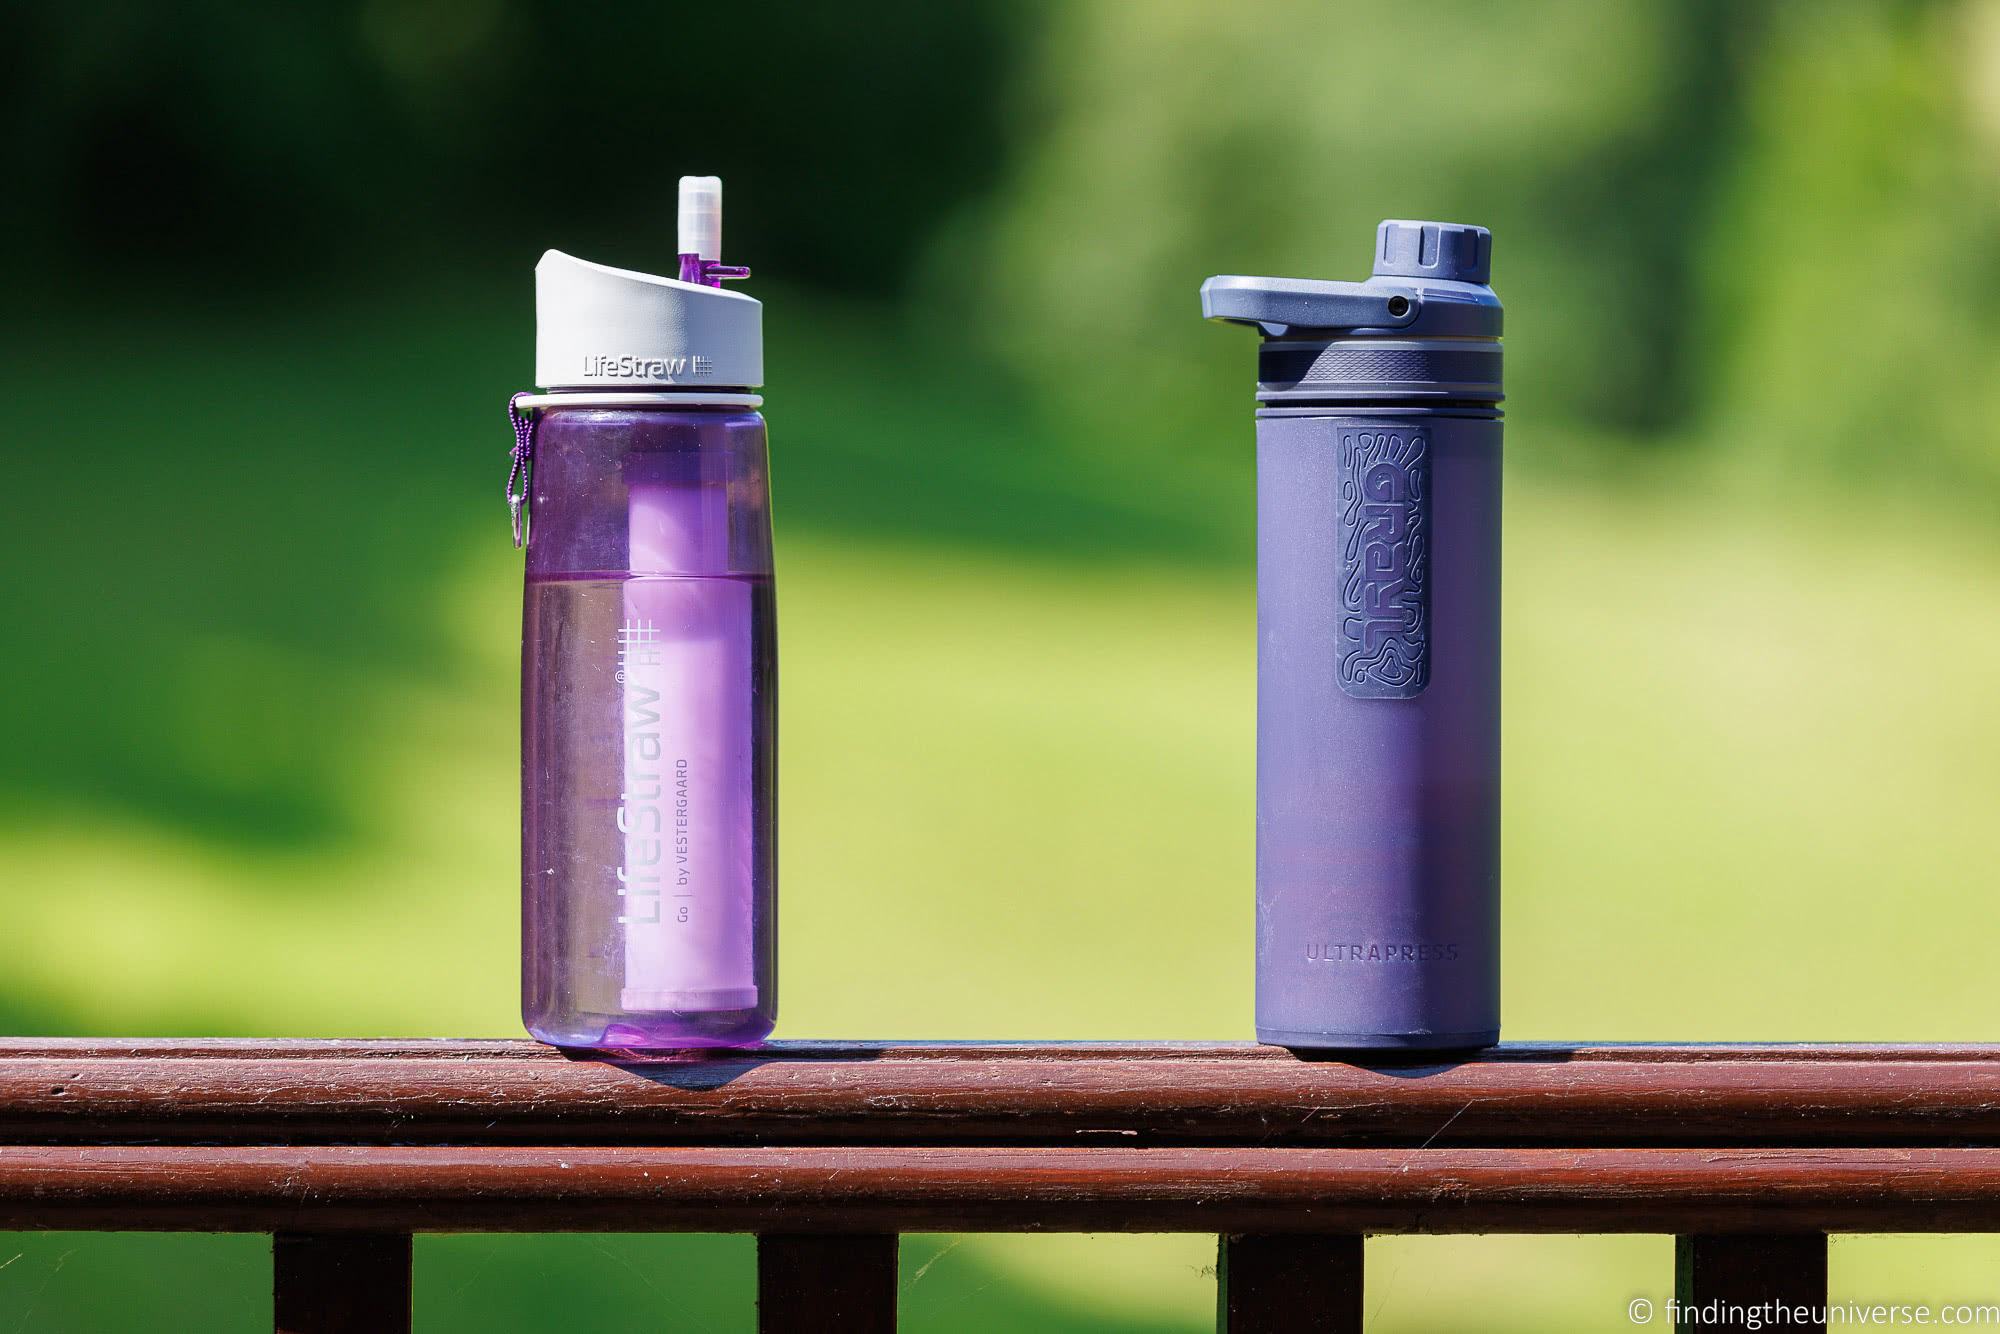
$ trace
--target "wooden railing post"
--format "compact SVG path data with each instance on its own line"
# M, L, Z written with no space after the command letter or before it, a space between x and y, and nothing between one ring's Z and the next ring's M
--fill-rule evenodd
M1682 1311L1676 1329L1699 1330L1704 1334L1746 1334L1750 1331L1780 1329L1825 1334L1826 1322L1810 1318L1823 1312L1827 1294L1827 1239L1823 1233L1788 1233L1784 1234L1717 1234L1683 1235L1676 1238L1676 1298ZM1773 1315L1771 1304L1807 1309L1806 1319Z
M760 1334L893 1334L896 1327L899 1237L894 1234L811 1235L764 1234L758 1237L758 1327Z
M1217 1269L1217 1334L1361 1334L1364 1281L1363 1238L1351 1235L1255 1234L1220 1236Z
M412 1241L410 1234L277 1233L273 1238L274 1331L278 1334L407 1334L411 1327Z

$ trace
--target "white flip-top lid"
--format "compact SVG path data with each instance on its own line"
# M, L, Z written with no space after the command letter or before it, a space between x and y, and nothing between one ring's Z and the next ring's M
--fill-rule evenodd
M550 249L536 266L537 341L535 382L546 389L742 389L762 385L761 302L725 288L605 266ZM682 181L681 251L715 261L720 252L720 181L689 176Z

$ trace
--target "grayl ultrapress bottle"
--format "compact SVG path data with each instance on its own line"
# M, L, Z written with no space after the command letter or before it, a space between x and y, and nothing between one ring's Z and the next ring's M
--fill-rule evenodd
M1467 1048L1498 1037L1499 670L1501 306L1488 285L1491 234L1479 227L1387 220L1379 229L1372 277L1361 283L1238 276L1211 277L1202 288L1204 316L1261 328L1256 434L1258 482L1257 1034L1262 1041L1303 1048Z
M720 183L713 178L683 178L678 278L617 270L549 251L537 266L537 381L548 392L515 397L516 468L528 481L509 501L529 503L523 657L523 1003L525 1024L538 1039L565 1046L644 1049L745 1044L766 1037L775 1022L775 660L765 427L753 389L762 382L761 303L719 285L748 271L720 265Z

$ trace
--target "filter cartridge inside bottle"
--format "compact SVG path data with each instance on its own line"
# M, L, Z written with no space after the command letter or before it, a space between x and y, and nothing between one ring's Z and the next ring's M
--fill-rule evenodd
M618 816L626 863L620 872L624 942L623 1008L636 1011L718 1011L756 1005L752 942L753 810L751 759L751 590L744 581L716 575L705 557L726 541L728 519L726 486L705 480L698 455L654 459L628 482L631 577L624 584L619 659L624 705L626 771Z

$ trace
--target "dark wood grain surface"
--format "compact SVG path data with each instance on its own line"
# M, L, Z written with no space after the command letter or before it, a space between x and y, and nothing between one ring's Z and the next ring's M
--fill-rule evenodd
M893 1234L796 1234L767 1233L758 1238L757 1273L758 1334L895 1334L897 1322L899 1238Z
M708 1231L883 1232L910 1231L1397 1232L1599 1232L2000 1231L2000 1149L1745 1149L903 1148L400 1146L169 1147L159 1146L43 1146L0 1148L0 1227L181 1230Z
M1189 1231L1253 1235L1413 1232L1673 1232L1691 1234L2000 1230L2000 1049L1977 1047L1505 1047L1461 1061L1317 1061L1247 1044L795 1044L701 1059L627 1062L575 1058L524 1042L0 1041L0 1226L389 1233L413 1230L679 1230L888 1235L908 1231Z
M1364 1246L1360 1236L1294 1234L1224 1235L1218 1239L1216 1334L1362 1334L1364 1326Z
M1682 1309L1676 1328L1728 1334L1756 1334L1770 1330L1797 1331L1801 1334L1825 1334L1828 1281L1827 1238L1818 1232L1753 1236L1677 1236L1675 1292Z
M293 1042L17 1040L0 1044L0 1142L55 1144L154 1142L248 1143L973 1145L1568 1146L2000 1145L2000 1049L1981 1047L1503 1047L1468 1059L1369 1063L1301 1058L1279 1049L1245 1045L781 1044L757 1052L649 1062L578 1059L527 1042Z
M412 1317L412 1238L407 1234L315 1234L281 1233L273 1237L273 1309L275 1334L408 1334Z

